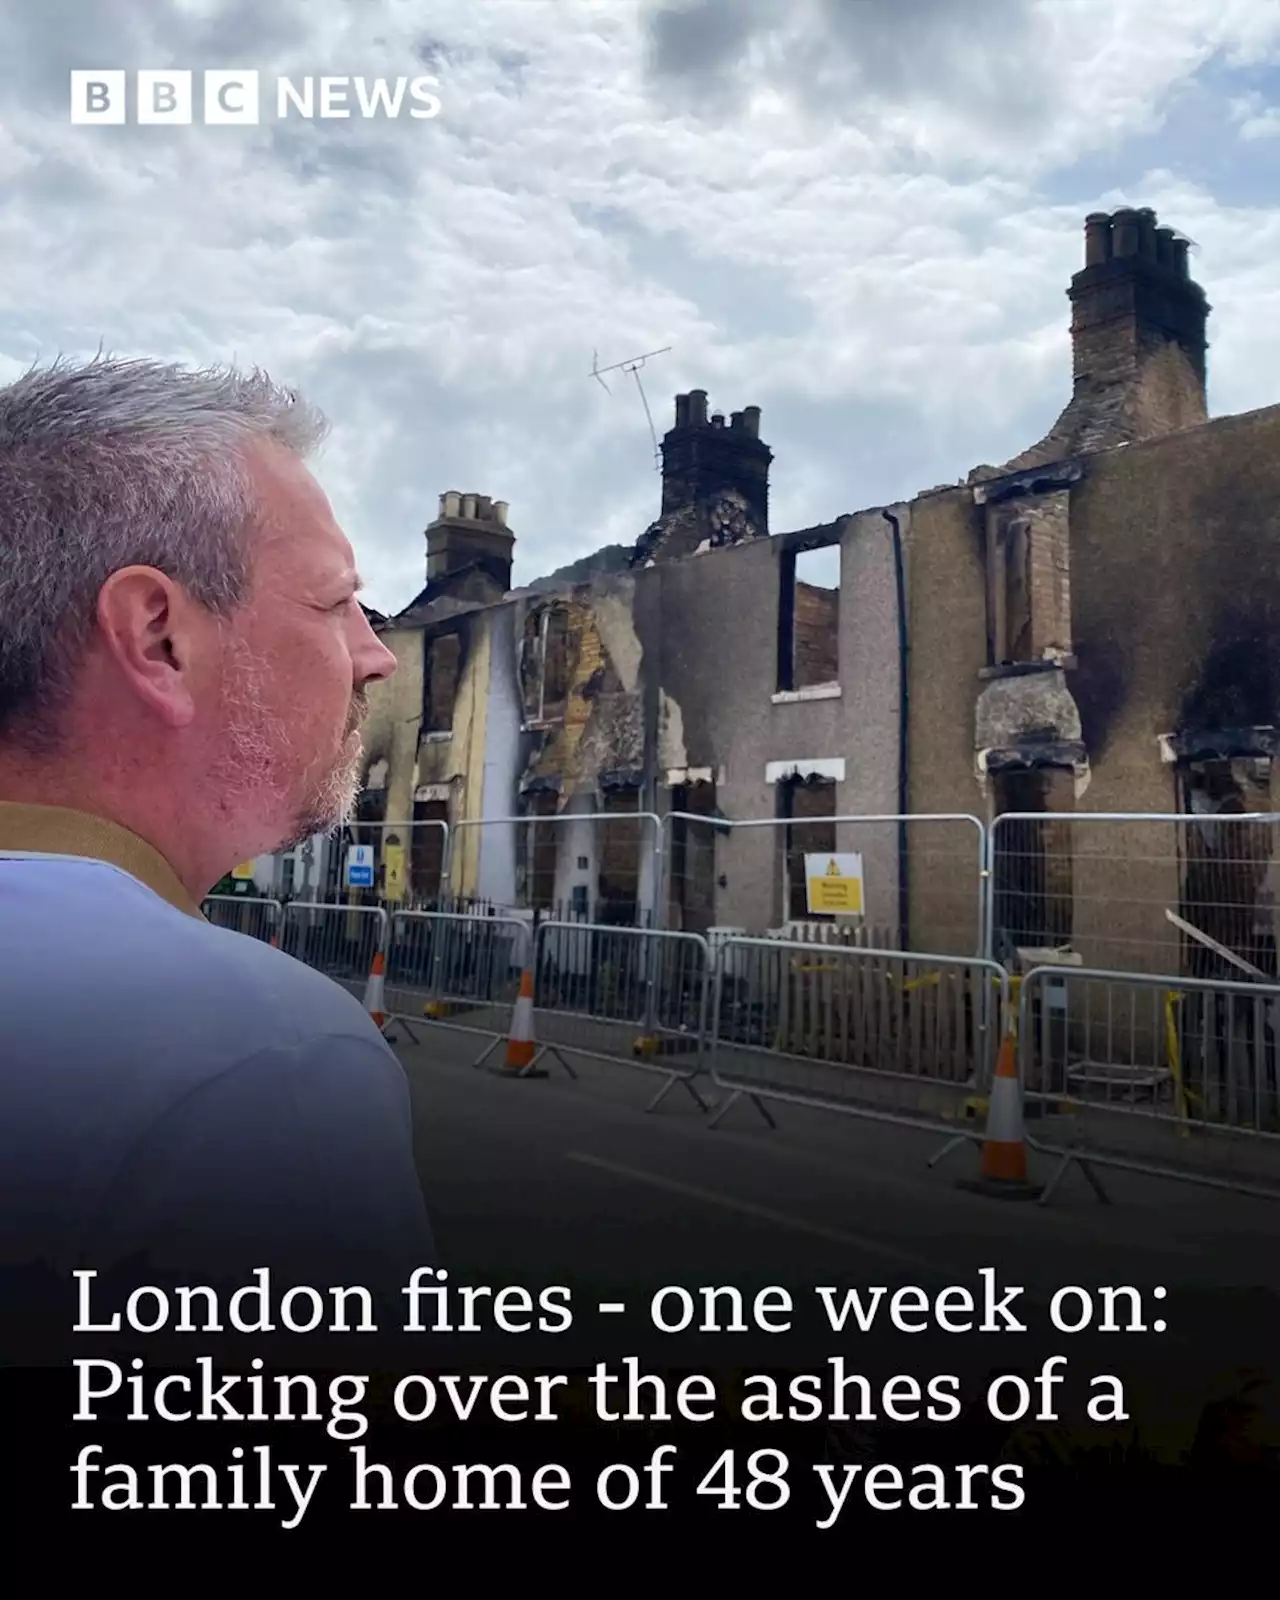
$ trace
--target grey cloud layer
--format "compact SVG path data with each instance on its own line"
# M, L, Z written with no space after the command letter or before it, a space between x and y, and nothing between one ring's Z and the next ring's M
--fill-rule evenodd
M1026 135L1012 140L979 111L951 14L982 15L1000 47L970 69L1009 76L1042 45L1045 13L1004 4L884 6L846 7L735 3L736 34L706 2L681 23L626 0L437 0L429 7L313 0L203 6L204 21L158 0L49 0L0 12L0 378L58 353L96 350L260 364L309 391L336 421L319 473L358 549L376 607L396 608L422 583L424 528L443 489L473 490L510 501L522 583L606 544L633 541L656 512L659 489L645 415L630 379L605 395L589 376L593 347L603 363L671 344L642 376L660 431L677 390L702 385L726 410L757 402L774 452L774 526L799 526L954 478L1039 436L1069 384L1065 285L1078 264L1080 217L1095 203L1153 203L1197 239L1212 301L1214 404L1231 409L1268 400L1280 353L1279 213L1269 199L1230 207L1178 173L1128 172L1122 145L1213 52L1233 44L1258 58L1278 42L1246 2L1168 0L1158 41L1140 21L1145 0L1053 0L1048 15L1093 16L1094 42L1062 27ZM436 122L266 122L258 128L76 128L66 118L71 67L250 66L266 73L439 74L445 110ZM793 92L760 110L741 92L803 68L848 82L856 70L880 89L823 105ZM1070 191L1070 164L1084 151L1116 154L1116 192ZM947 54L946 73L924 74L920 54ZM1236 143L1262 161L1269 141ZM1046 175L1070 193L1044 199ZM1238 140L1224 103L1223 139Z

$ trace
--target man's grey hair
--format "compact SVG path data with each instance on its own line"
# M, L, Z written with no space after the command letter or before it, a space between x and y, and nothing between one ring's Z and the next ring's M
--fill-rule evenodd
M57 717L73 685L76 666L93 631L98 593L111 574L133 564L158 568L214 614L229 617L248 595L253 532L262 512L250 476L245 446L255 440L271 440L306 460L326 435L328 423L316 409L257 369L244 373L228 368L193 370L152 361L99 357L84 363L58 360L43 370L33 369L0 392L0 737L46 750L55 742Z

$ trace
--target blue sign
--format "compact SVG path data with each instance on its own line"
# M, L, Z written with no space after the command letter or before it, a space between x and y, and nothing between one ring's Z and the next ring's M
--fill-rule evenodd
M346 868L346 882L348 887L357 888L368 888L373 886L374 878L374 853L373 846L353 846L348 850Z

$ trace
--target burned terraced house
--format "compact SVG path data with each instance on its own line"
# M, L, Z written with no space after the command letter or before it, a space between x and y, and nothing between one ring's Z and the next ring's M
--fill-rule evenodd
M405 609L377 623L401 670L373 699L363 820L449 824L453 837L449 893L464 899L623 923L761 931L818 920L807 901L803 857L851 848L863 854L865 922L880 942L973 955L985 939L974 818L1019 815L997 831L990 946L1001 960L1051 949L1091 965L1194 966L1176 916L1264 970L1274 971L1270 830L1214 829L1212 817L1270 810L1280 687L1280 407L1209 420L1206 399L1207 297L1190 275L1187 242L1144 209L1087 218L1083 265L1071 282L1072 394L1055 425L1023 455L902 503L843 513L812 529L774 531L769 514L770 451L758 406L711 414L704 391L680 395L663 446L659 516L629 550L613 550L515 593L507 505L450 490L426 534L426 586ZM442 830L413 828L404 892L425 900L442 891ZM1086 814L1176 814L1156 846L1151 821L1084 829L1070 819ZM666 817L660 871L644 816ZM845 825L827 819L909 815L913 820Z

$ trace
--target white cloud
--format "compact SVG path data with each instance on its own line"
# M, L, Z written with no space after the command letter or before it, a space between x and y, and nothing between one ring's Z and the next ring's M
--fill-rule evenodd
M1061 177L1073 162L1154 127L1189 77L1213 58L1248 66L1278 47L1280 9L1262 0L1167 0L1155 30L1144 2L985 0L965 13L981 50L945 56L948 11L933 0L900 4L904 33L880 15L872 42L880 83L860 84L836 49L816 77L792 75L814 61L799 0L774 36L767 6L744 63L744 115L705 76L677 103L645 64L653 7L586 0L440 0L429 9L365 0L358 21L336 0L178 4L49 0L0 19L0 166L6 298L0 308L0 378L64 350L259 364L312 393L337 424L319 473L359 551L375 606L396 608L422 584L422 531L447 487L509 500L522 582L608 542L631 542L658 511L648 426L633 381L620 374L608 396L589 378L593 347L603 364L671 344L641 375L661 433L677 389L704 386L726 410L757 402L774 452L773 525L799 526L961 476L974 463L1004 459L1039 436L1065 398L1070 379L1065 285L1080 263L1082 214L1097 204L1147 203L1198 241L1197 269L1214 303L1213 396L1218 410L1271 401L1280 209L1227 203L1175 173L1149 173L1132 194L1083 192L1061 203ZM253 66L264 72L437 73L444 109L437 121L176 129L71 127L66 81L72 66ZM994 54L977 13L1002 30Z

